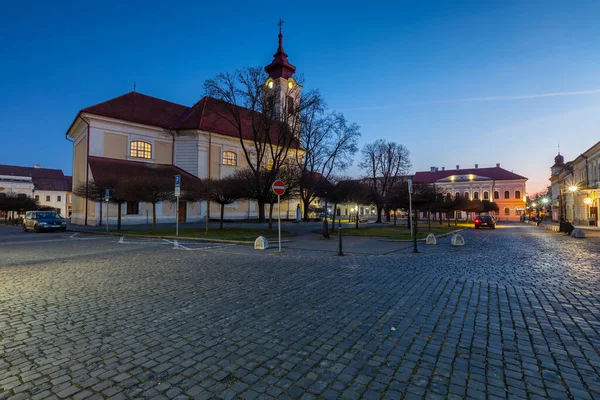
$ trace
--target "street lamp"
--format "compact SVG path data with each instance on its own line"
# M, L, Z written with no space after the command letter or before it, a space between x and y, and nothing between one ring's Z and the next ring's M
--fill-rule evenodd
M578 189L579 188L575 185L572 185L568 188L572 195L572 202L573 200L572 209L572 219L570 219L574 222L576 218L575 217L575 193Z

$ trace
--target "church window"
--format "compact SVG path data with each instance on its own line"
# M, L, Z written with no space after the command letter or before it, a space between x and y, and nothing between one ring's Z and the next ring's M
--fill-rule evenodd
M494 191L494 199L499 199L499 193L498 191Z
M128 215L135 215L139 214L139 202L135 201L128 201L126 204L126 210Z
M521 197L520 191L515 191L515 197L516 199L520 199Z
M153 158L152 157L152 145L149 143L141 141L132 141L130 144L130 157L149 159Z
M222 153L222 164L228 166L237 166L237 154L234 152L228 151L226 151Z
M483 199L485 200L489 200L489 192L485 191L484 191L483 195Z
M510 198L510 194L508 190L504 192L504 197L505 199L509 199Z

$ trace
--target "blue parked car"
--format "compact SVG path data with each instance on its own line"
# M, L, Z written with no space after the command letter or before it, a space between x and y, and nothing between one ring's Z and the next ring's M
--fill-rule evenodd
M27 212L22 224L24 232L28 232L29 230L33 230L39 232L46 230L58 230L62 232L66 231L67 223L60 215L52 211L31 211Z

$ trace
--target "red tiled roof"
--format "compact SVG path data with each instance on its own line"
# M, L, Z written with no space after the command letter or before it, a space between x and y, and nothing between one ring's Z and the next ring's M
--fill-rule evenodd
M173 165L149 163L90 156L88 160L92 172L93 178L96 182L104 182L118 179L124 181L131 179L174 178L177 174L181 175L182 186L190 185L199 182L199 178Z
M62 170L54 169L27 167L4 165L0 165L0 175L4 175L26 177L31 177L36 190L71 191L71 186L68 179L69 177L65 177Z
M189 107L167 101L135 92L129 92L129 93L95 105L85 108L80 111L103 116L153 126L169 129L183 115L189 110Z
M493 167L489 168L478 168L454 170L445 170L443 171L439 170L435 172L425 171L416 172L413 178L414 182L433 183L439 180L455 175L467 175L472 174L477 176L486 177L495 180L505 180L528 179L524 177L499 167Z
M198 129L234 137L239 137L238 131L234 125L228 121L230 114L225 103L209 97L204 97L192 107L185 106L135 92L131 92L124 95L90 107L84 108L81 112L89 113L136 123L176 130L193 129ZM238 107L242 122L242 133L244 139L253 140L252 127L253 118L255 124L263 121L257 113L242 107ZM281 122L271 121L271 128L272 136L279 136L283 126ZM294 147L299 146L298 140L294 140ZM277 138L273 137L275 143Z

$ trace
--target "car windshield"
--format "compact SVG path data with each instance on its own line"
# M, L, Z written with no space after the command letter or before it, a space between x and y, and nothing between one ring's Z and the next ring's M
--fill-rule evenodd
M492 218L489 216L480 216L478 217L482 220L489 220Z
M60 216L55 212L38 212L35 216L39 219L53 219L60 218Z

